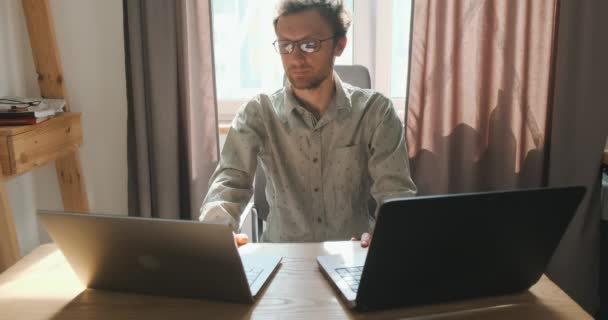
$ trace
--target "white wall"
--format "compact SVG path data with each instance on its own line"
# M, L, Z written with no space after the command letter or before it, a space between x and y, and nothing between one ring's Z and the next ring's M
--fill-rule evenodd
M122 10L122 0L50 0L51 7L69 101L72 111L82 112L84 143L80 152L91 212L127 214L126 120L127 111ZM32 96L39 95L28 36L20 0L0 0L0 42L3 48L0 52L0 96L7 95ZM44 233L39 237L35 214L35 209L63 209L54 166L49 164L29 174L10 180L7 187L16 222L22 253L27 253L38 245L40 237L44 242L47 238Z
M126 87L124 59L124 45L122 11L122 0L50 0L51 10L54 18L56 35L64 71L64 76L69 100L72 110L82 112L84 141L81 151L81 157L91 212L127 214L126 124L127 114ZM48 209L61 209L62 205L53 164L35 174L38 207Z

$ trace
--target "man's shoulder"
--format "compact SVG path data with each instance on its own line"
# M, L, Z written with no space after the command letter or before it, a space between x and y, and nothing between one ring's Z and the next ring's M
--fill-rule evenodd
M262 95L266 98L267 98L273 108L277 108L276 107L284 104L285 94L285 87L284 87L277 90L270 94L260 94Z
M283 89L280 89L272 93L260 93L256 95L249 100L242 104L238 111L238 114L250 116L253 115L257 115L261 116L276 112L275 108L283 103Z
M354 86L347 83L343 83L343 88L347 97L349 97L351 104L355 110L364 111L370 109L385 109L393 105L390 99L380 92L373 89L367 89Z

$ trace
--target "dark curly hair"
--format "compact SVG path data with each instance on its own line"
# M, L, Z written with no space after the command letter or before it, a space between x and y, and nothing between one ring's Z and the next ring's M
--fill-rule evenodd
M351 24L352 20L350 13L344 5L342 0L280 0L277 5L277 13L273 21L275 31L280 17L305 11L313 9L318 10L322 17L324 17L329 22L333 29L336 39L340 39L346 36L347 31Z

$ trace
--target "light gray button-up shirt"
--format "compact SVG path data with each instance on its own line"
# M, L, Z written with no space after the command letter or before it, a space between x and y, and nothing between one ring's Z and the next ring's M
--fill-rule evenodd
M210 181L210 188L201 208L201 221L230 224L236 232L241 213L253 194L252 183L259 160L267 178L266 193L270 211L262 240L272 242L301 242L335 240L347 240L373 230L375 212L370 212L368 201L379 203L386 198L414 196L417 190L410 176L403 126L389 99L377 92L354 87L342 82L334 72L336 91L330 106L319 120L297 102L289 86L269 95L261 94L242 106L234 119L222 150L219 164Z

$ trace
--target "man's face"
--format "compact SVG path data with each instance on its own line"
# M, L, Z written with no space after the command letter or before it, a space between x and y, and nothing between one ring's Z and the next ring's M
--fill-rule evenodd
M336 39L332 39L320 42L320 50L312 53L303 53L298 46L290 54L281 54L283 66L288 79L294 88L299 89L317 89L323 81L332 74L334 61L335 57L341 55L346 44L346 37L336 43ZM277 24L276 29L277 39L293 41L317 39L315 40L322 40L332 37L334 32L328 21L320 15L318 11L313 9L298 13L280 17Z

